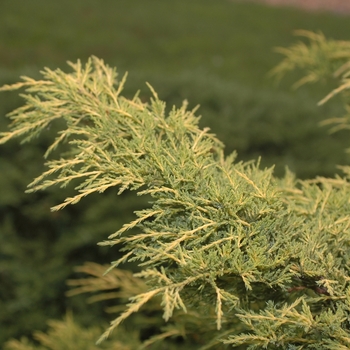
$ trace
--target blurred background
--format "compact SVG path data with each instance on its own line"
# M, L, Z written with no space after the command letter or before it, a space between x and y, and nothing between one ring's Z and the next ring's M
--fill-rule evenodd
M261 2L218 0L103 0L48 1L40 0L2 0L0 6L0 85L17 82L22 74L39 79L42 67L59 68L69 71L66 61L86 60L91 55L96 55L112 66L116 66L121 77L128 70L129 76L124 93L131 97L138 89L145 100L150 94L144 82L149 82L168 106L180 105L182 100L188 99L190 108L200 104L201 126L209 126L226 145L227 154L237 149L239 160L255 159L261 155L263 167L275 165L275 176L282 176L286 165L301 178L311 178L317 175L332 176L337 172L336 164L348 163L348 156L343 149L349 146L346 133L329 134L327 128L317 126L322 119L342 114L341 107L334 102L318 108L316 103L333 87L329 85L308 86L294 92L290 87L298 76L289 76L278 85L267 74L282 58L272 50L277 46L286 46L296 40L291 33L296 29L321 31L329 38L350 40L350 21L345 12L319 11L305 11L299 7L271 6ZM24 148L17 142L10 142L0 147L0 346L7 339L31 334L32 330L45 329L47 319L60 318L70 309L84 326L105 319L99 304L86 306L84 297L65 298L66 278L77 277L72 271L73 267L87 261L106 263L116 259L117 249L97 247L96 243L104 239L133 217L132 212L146 204L133 195L126 194L119 198L113 189L98 197L92 196L60 212L51 213L50 208L64 199L69 190L53 189L44 193L24 194L27 184L43 170L43 153L52 135L47 134ZM8 120L3 116L23 103L17 93L0 93L0 130L6 130Z

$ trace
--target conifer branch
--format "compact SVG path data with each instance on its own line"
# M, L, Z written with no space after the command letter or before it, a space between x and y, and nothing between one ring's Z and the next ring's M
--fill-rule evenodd
M295 31L296 35L308 39L309 43L299 42L287 48L277 48L276 51L285 57L280 64L273 69L270 74L274 76L279 80L290 71L300 70L304 76L294 84L294 88L298 88L305 84L332 80L336 82L339 86L333 90L318 102L318 105L323 105L336 96L340 94L345 103L345 109L346 113L343 118L331 118L326 120L321 124L336 124L332 127L331 132L335 132L344 129L349 129L350 122L349 111L349 94L350 82L349 78L350 74L350 42L337 40L328 39L321 33L315 33L303 30Z
M58 129L56 137L45 153L45 157L59 153L59 159L44 161L48 169L30 184L29 191L33 192L57 185L63 187L75 182L74 194L52 209L57 210L78 202L85 196L117 186L120 194L129 189L140 195L149 195L153 199L149 207L135 212L136 218L109 236L101 245L122 245L123 256L113 262L104 274L94 265L85 266L83 271L93 276L100 273L102 277L68 282L76 288L72 293L103 291L93 300L101 300L117 296L130 298L125 308L98 340L103 341L126 319L148 304L156 310L162 309L164 321L174 321L174 325L150 340L148 344L178 334L185 335L194 323L211 337L203 348L220 344L249 345L253 348L294 346L300 348L347 346L350 337L347 321L350 311L350 281L348 263L350 256L349 186L346 179L317 179L313 181L297 181L289 172L283 180L273 178L273 168L261 169L259 162L235 162L235 154L225 157L222 143L206 129L200 129L194 111L188 111L186 102L179 108L174 108L168 113L165 105L150 86L153 96L149 103L142 102L136 94L131 100L120 96L126 76L118 83L116 71L93 56L84 67L80 62L70 63L73 73L46 69L42 72L44 80L23 79L22 83L6 86L2 90L25 89L25 105L9 114L11 120L10 131L1 134L0 143L22 136L27 142L51 126ZM286 71L299 65L310 70L305 80L315 80L318 73L313 67L323 49L326 59L347 60L348 45L339 42L325 43L322 35L303 34L311 38L311 49L303 44L283 52L289 55L299 54L307 63L287 58L278 71ZM136 262L142 271L134 276L126 276L115 268L121 263ZM129 283L136 280L141 282L133 289ZM336 54L329 51L334 47L342 48ZM123 289L121 277L128 285ZM325 334L327 340L320 339L320 334Z

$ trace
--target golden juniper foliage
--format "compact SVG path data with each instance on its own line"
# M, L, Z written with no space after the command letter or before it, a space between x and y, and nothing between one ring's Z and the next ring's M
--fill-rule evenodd
M138 195L150 195L153 200L149 208L135 212L136 218L108 237L101 245L122 245L123 257L112 263L106 275L102 277L103 268L92 264L83 266L81 271L91 275L89 279L69 283L77 288L70 293L99 292L94 299L129 298L125 308L112 310L120 312L99 339L100 343L111 335L112 331L148 308L157 314L161 309L163 320L159 317L155 323L159 328L159 333L143 341L142 347L171 349L173 337L182 338L181 348L219 349L240 345L248 349L350 349L350 280L348 264L350 257L350 191L348 178L320 179L299 182L288 171L284 179L274 179L271 169L259 169L259 162L235 162L235 155L224 157L222 144L206 129L200 129L194 111L186 111L186 104L167 113L164 104L154 92L150 103L144 103L136 96L129 100L121 95L124 79L118 82L116 72L93 56L84 67L78 62L71 65L73 72L68 74L58 70L44 70L41 82L27 78L21 83L3 87L2 90L26 89L24 96L26 104L8 115L12 120L10 131L1 133L0 143L21 135L27 142L61 118L65 123L45 156L65 142L70 149L57 160L46 160L48 170L29 185L29 192L45 189L53 185L65 186L74 180L76 193L52 210L61 209L94 192L101 192L116 185L121 191L136 190ZM136 262L141 270L133 276L116 268L124 262ZM136 233L127 233L130 228L137 228ZM312 44L308 49L311 57L314 49ZM45 349L52 349L40 339Z
M328 41L322 33L316 33L304 30L296 30L295 35L306 38L310 41L307 45L304 41L300 41L288 48L282 47L276 48L276 52L285 56L284 60L272 70L271 74L275 75L279 78L283 77L286 73L298 69L302 70L305 76L296 82L293 86L296 88L308 83L314 83L332 77L345 79L349 76L350 68L350 42L346 41L340 41L328 39Z
M130 330L128 335L125 334L122 329L115 335L114 339L108 340L100 346L95 345L96 336L97 338L101 332L101 327L93 327L85 329L75 323L71 314L68 314L63 321L55 321L53 320L48 322L49 328L48 333L38 332L34 332L34 339L38 341L42 346L33 346L26 338L22 338L21 341L13 340L6 343L5 350L73 350L81 349L82 350L101 350L105 349L132 350L139 346L137 331L131 332Z
M350 95L348 91L350 87L350 41L340 41L328 39L321 33L315 33L303 30L299 30L294 33L299 36L309 39L309 45L301 41L288 48L278 48L275 50L285 56L284 60L270 72L279 79L291 71L300 70L306 75L294 84L296 88L308 83L315 83L319 81L333 79L339 86L332 91L319 102L320 106L336 95L340 95L344 103L345 115L341 117L336 117L330 118L321 123L324 125L333 125L330 131L334 132L344 129L350 129ZM344 170L348 175L350 172L347 166Z

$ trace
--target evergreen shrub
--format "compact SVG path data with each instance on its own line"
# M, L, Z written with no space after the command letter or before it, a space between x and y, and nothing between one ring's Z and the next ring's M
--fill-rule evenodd
M288 169L282 179L274 177L272 168L262 168L259 161L237 162L235 153L225 157L223 144L206 128L199 128L195 111L186 109L187 103L166 113L165 105L150 86L153 96L149 103L141 100L137 94L131 99L121 96L125 77L117 81L116 71L93 56L85 66L70 63L74 72L67 74L60 70L44 69L42 81L24 77L21 83L4 86L2 90L25 88L25 105L8 114L12 122L9 131L0 133L2 144L17 136L28 142L52 126L60 129L45 155L47 169L30 184L27 192L34 192L58 185L74 193L51 209L55 212L86 197L117 186L118 192L133 191L150 199L149 207L135 211L135 218L98 244L118 248L122 252L108 267L89 262L76 269L88 277L67 281L72 288L69 294L91 293L90 302L105 300L112 302L106 311L118 313L94 344L99 328L81 328L70 314L62 321L50 321L48 333L35 332L36 344L24 338L7 342L5 349L121 349L220 349L234 347L245 349L348 349L350 345L350 279L348 266L350 238L349 166L342 166L343 177L298 180ZM321 102L339 93L348 110L350 78L350 43L327 40L320 34L301 32L311 40L309 45L301 43L281 51L286 57L274 72L279 75L300 66L307 74L300 83L313 82L333 73L339 80L339 87ZM335 130L349 128L349 114L330 120ZM126 263L138 265L134 274L121 268Z

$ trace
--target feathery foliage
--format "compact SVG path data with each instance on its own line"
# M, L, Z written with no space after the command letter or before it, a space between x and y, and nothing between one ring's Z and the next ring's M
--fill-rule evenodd
M151 196L150 207L135 212L136 218L98 244L106 246L118 246L125 255L112 263L103 276L101 267L86 265L80 271L95 277L68 283L76 287L70 294L85 292L100 292L93 300L112 299L129 300L124 308L117 306L110 309L119 313L99 339L98 344L111 337L112 331L133 319L152 310L155 316L156 334L140 339L141 346L156 349L159 343L169 344L168 349L181 340L181 346L204 349L241 345L245 348L338 349L349 347L350 279L348 266L350 238L349 200L350 188L346 178L297 181L289 171L282 180L273 178L273 169L260 169L259 161L235 162L235 154L224 156L222 143L206 129L200 130L194 111L187 111L185 102L180 108L173 107L168 114L165 105L150 86L153 96L149 104L141 101L137 94L130 100L121 95L125 77L118 82L116 71L94 56L84 65L70 63L73 73L44 69L42 81L23 77L23 82L1 88L5 90L27 89L23 95L26 104L8 115L13 120L9 131L0 133L2 143L16 137L28 142L53 124L60 130L44 157L59 154L59 159L46 160L47 170L29 185L29 192L43 190L54 185L64 187L73 182L75 194L51 209L58 210L96 192L101 193L112 187L118 187L120 193L127 190L136 191L139 196ZM118 269L119 264L135 262L141 270L133 276ZM130 228L137 228L136 233L129 234ZM12 350L17 343L11 342ZM50 349L49 343L41 342Z
M298 69L302 70L305 76L294 84L295 89L307 83L313 83L333 77L338 78L342 76L345 78L349 70L350 48L350 42L337 40L328 39L321 33L316 33L304 30L296 30L295 35L309 39L309 44L300 41L288 48L282 47L276 48L276 52L285 56L285 59L270 72L280 78L288 72Z
M101 332L101 327L92 327L85 329L75 323L71 314L68 314L63 321L49 321L49 330L47 333L39 332L34 332L34 338L39 342L40 346L33 346L26 338L22 338L21 341L11 340L5 344L5 350L31 350L35 349L40 350L69 350L84 349L88 350L109 349L131 350L139 346L137 330L131 331L130 330L128 336L123 329L119 330L113 339L108 340L100 346L95 345L95 340Z
M345 113L344 117L335 117L327 119L322 123L323 125L334 124L331 130L333 132L350 128L350 97L349 93L350 83L350 42L328 39L321 33L316 33L300 30L295 34L309 39L309 44L300 41L296 44L288 48L277 48L276 51L284 55L284 60L272 70L271 74L276 75L279 79L287 73L298 69L305 76L295 83L296 88L308 83L314 83L325 80L333 79L338 86L320 101L319 106L325 103L335 96L340 96L341 100L344 105Z

